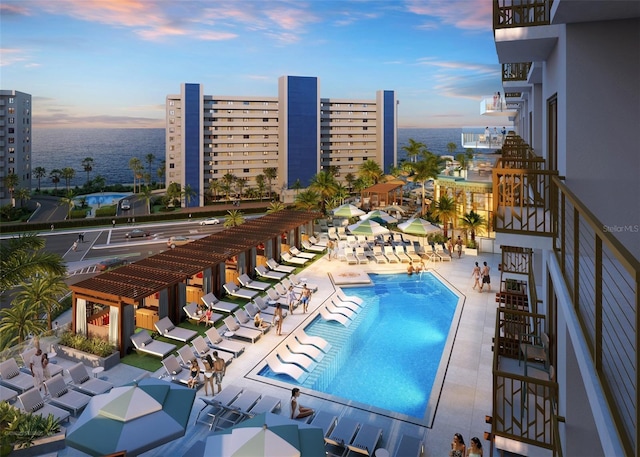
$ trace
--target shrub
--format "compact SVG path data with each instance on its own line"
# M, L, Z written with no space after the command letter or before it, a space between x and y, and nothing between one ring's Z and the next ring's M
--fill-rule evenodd
M35 439L53 435L60 431L60 423L51 413L47 417L23 412L12 406L7 402L0 402L0 448L2 455L6 455L14 445L18 448L26 448L30 447Z
M65 331L61 336L59 344L81 351L101 357L107 357L115 352L115 347L108 342L99 338L88 338L83 335L74 333L70 331Z
M468 240L466 246L470 249L477 249L477 244L475 240Z

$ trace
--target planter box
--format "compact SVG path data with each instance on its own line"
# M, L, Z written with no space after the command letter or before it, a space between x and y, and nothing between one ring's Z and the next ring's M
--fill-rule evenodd
M105 358L74 349L60 344L57 351L59 356L77 362L81 362L94 368L97 367L103 367L106 371L116 366L120 361L120 355L117 351Z
M477 248L475 249L465 247L463 253L464 251L465 256L478 256L478 250Z
M60 432L51 436L39 438L33 441L33 445L27 448L19 449L15 449L9 454L14 457L35 457L58 452L62 450L66 447L65 444L66 430L64 427L60 427Z

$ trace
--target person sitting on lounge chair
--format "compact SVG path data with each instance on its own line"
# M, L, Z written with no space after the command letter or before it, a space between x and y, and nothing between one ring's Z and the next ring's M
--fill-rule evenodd
M209 308L206 309L206 310L201 316L198 323L202 322L206 323L204 324L210 323L212 315L212 310Z
M254 324L256 328L264 328L269 327L269 323L266 322L261 318L259 310L255 315L254 318Z
M314 410L310 408L304 407L299 404L297 399L300 395L300 388L292 388L291 407L291 419L297 419L307 417L313 414Z
M191 377L189 379L187 384L189 388L196 388L199 382L199 367L197 359L194 358L191 362L190 373Z

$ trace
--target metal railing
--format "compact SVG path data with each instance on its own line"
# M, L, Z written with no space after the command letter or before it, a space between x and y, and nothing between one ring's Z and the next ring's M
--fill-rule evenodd
M550 25L550 11L554 0L495 0L493 7L493 26L494 30L498 29L528 26Z
M627 455L638 455L640 448L638 443L640 415L638 386L640 382L640 353L638 349L639 308L640 262L610 232L617 230L630 230L636 232L640 230L639 226L609 227L600 222L558 177L552 177L552 186L558 190L555 201L558 213L557 233L553 240L554 251L579 321L617 429Z
M531 62L527 62L525 63L506 63L502 64L502 82L511 81L527 81L529 71L531 66Z

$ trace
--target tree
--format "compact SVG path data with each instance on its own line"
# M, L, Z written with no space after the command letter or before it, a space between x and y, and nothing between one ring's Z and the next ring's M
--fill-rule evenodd
M163 181L166 171L166 160L162 160L160 165L156 172L158 177L159 181Z
M341 169L339 165L331 165L327 167L326 166L324 171L328 172L331 176L336 177L340 174L340 169Z
M151 182L151 174L152 176L151 170L153 163L155 160L155 155L151 153L149 153L145 155L145 162L146 160L148 166L147 175L148 177L147 186L150 186Z
M93 167L94 159L90 157L87 157L82 160L82 165L83 169L87 174L87 184L89 184L90 180L90 172L92 171Z
M60 300L69 290L64 281L65 275L54 275L47 273L34 277L29 281L22 282L19 286L20 290L16 295L13 301L14 305L22 303L30 304L38 309L38 315L47 314L47 329L52 330L52 316L60 307Z
M218 199L218 194L221 190L222 186L219 180L217 179L211 179L209 182L209 190L212 195L212 198L214 201Z
M15 206L14 195L15 189L19 183L19 177L17 174L13 173L9 173L4 179L4 184L7 188L10 194L12 207L13 206Z
M62 173L60 169L55 169L50 172L50 177L54 185L55 191L56 194L57 192L58 183L60 182Z
M75 205L75 195L73 192L69 191L66 195L60 198L59 205L66 205L68 209L67 212L67 219L71 219L71 212L73 208Z
M456 143L450 142L447 145L447 149L450 155L454 155L456 150L457 150L457 146Z
M475 244L475 238L476 234L480 234L486 229L487 223L486 219L482 216L472 210L469 212L464 214L460 219L460 226L462 229L466 240L468 234L470 237L472 242Z
M63 275L66 274L66 268L61 257L51 252L43 251L45 244L44 239L35 235L21 235L17 237L11 238L0 244L0 293L5 292L19 283L27 280L32 276L46 273Z
M169 184L166 191L166 195L169 200L169 202L173 202L174 206L178 206L179 205L182 194L181 188L179 183L174 182Z
M267 214L269 214L277 212L285 209L285 204L278 200L270 202L270 203L266 211Z
M421 211L423 215L425 212L425 183L430 179L438 177L441 167L441 159L429 151L423 150L421 160L407 164L408 169L411 170L413 181L421 184L422 192L422 202Z
M185 203L185 207L189 207L192 200L198 196L196 191L188 184L186 184L182 192L182 196L184 197Z
M416 162L418 157L422 151L427 149L426 145L421 142L417 142L413 139L409 139L409 144L402 147L402 148L406 153L410 163Z
M273 180L277 178L277 168L274 167L264 168L263 172L268 184L268 187L269 199L271 199L272 183Z
M337 182L332 174L326 171L321 171L312 177L309 188L319 194L320 200L320 207L322 212L325 213L326 207L326 201L332 198L337 191L338 187Z
M255 179L257 188L260 195L260 201L262 201L263 197L266 187L265 181L266 179L264 174L258 174Z
M44 178L46 175L46 171L44 167L39 166L34 168L33 176L38 180L38 184L37 189L39 192L41 188L41 178Z
M238 210L227 210L227 215L223 225L226 227L232 227L237 226L242 224L246 221L242 212Z
M11 336L5 340L6 347L10 347L23 342L27 339L30 334L37 335L44 332L46 328L43 320L38 317L38 308L33 306L29 302L14 303L11 307L0 310L0 334Z
M303 187L301 182L299 178L298 177L292 186L292 189L294 189L295 193L296 196L298 193L302 188Z
M236 180L236 176L230 173L226 173L222 178L224 189L224 191L226 195L226 199L230 201L230 194L233 189L233 184Z
M368 159L361 164L359 170L359 176L369 185L378 183L381 178L384 174L378 163L370 159Z
M235 186L237 194L241 196L243 195L243 191L247 184L247 179L245 178L241 178L241 177L236 179Z
M95 188L101 191L103 191L106 184L106 179L105 177L101 175L97 175L93 180L93 184Z
M62 177L65 181L66 189L68 194L70 191L70 186L71 180L75 177L75 173L76 173L74 169L70 167L66 167L62 169L61 174Z
M295 208L302 210L312 210L317 209L320 203L320 194L316 192L313 189L309 188L301 192L295 197Z
M145 186L141 193L141 198L145 201L147 206L148 214L151 214L151 202L153 198L153 194L151 189L148 185L146 186Z
M31 198L31 194L28 188L20 188L16 190L16 194L17 198L20 200L20 206L23 207L25 206L25 202L29 200Z
M443 230L445 239L448 239L448 222L453 221L456 215L456 207L454 199L445 195L442 195L439 200L436 201L433 210L433 216L438 217L443 224Z
M353 173L350 172L345 175L345 180L347 184L347 187L350 193L352 191L354 184L357 178L356 177Z
M143 167L142 163L140 159L136 157L132 157L129 161L129 167L132 171L134 176L133 188L133 192L136 193L136 189L137 177L140 176L141 172L143 171Z

